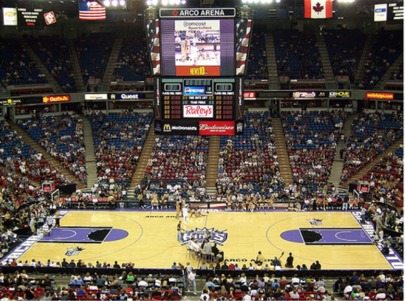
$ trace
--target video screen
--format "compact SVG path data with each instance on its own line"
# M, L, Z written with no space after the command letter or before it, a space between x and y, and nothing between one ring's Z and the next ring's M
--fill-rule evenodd
M161 20L161 68L163 76L230 76L234 75L234 20L225 19L223 20Z

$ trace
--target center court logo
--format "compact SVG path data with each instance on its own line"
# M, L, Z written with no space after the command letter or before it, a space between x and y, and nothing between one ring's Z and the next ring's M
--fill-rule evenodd
M212 228L207 228L203 227L205 228L197 228L187 231L182 232L180 236L180 243L185 244L189 241L193 239L197 242L201 243L206 239L207 239L212 242L222 245L224 244L228 237L228 235L227 230L219 230Z

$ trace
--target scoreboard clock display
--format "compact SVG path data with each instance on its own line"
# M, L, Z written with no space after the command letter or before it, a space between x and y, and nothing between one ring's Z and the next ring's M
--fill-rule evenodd
M235 79L181 79L162 79L161 92L163 98L162 105L162 115L163 119L177 120L184 119L201 119L230 120L234 119L234 114L235 94L234 90L235 86Z

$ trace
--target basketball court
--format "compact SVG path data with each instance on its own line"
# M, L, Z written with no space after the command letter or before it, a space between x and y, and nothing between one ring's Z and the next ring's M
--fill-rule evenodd
M201 239L207 235L218 244L220 250L224 252L225 258L241 265L250 263L260 250L268 260L285 252L284 256L281 260L284 264L289 252L293 253L295 266L305 264L309 267L317 259L324 269L392 269L393 267L378 249L367 232L360 224L353 213L345 212L211 212L206 216L190 218L182 234L177 233L177 220L174 212L91 211L70 211L65 213L61 221L61 227L53 229L50 234L34 241L19 257L16 261L29 262L33 259L46 263L48 259L57 262L64 258L68 261L80 259L85 262L99 262L120 263L133 262L137 268L170 268L173 262L190 263L196 267L200 264L199 259L191 256L187 250L186 242L191 238Z

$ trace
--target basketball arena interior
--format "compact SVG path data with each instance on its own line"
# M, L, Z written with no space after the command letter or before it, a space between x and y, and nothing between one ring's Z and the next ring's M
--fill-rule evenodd
M321 300L403 300L403 0L17 0L1 0L0 25L0 300Z

